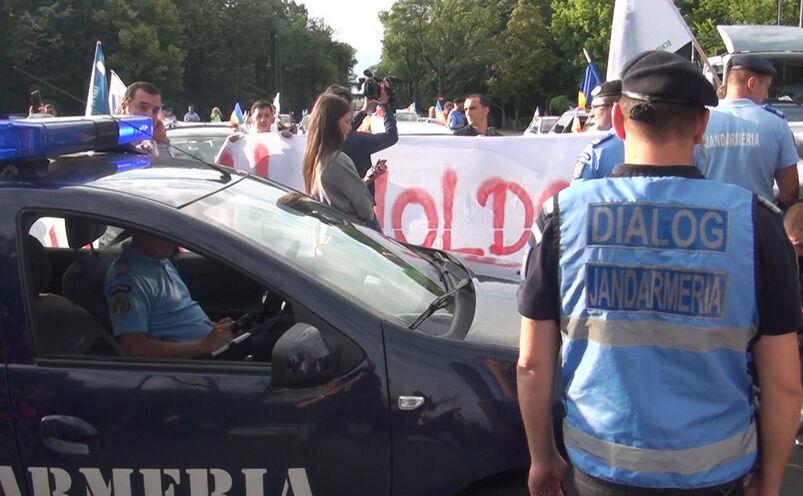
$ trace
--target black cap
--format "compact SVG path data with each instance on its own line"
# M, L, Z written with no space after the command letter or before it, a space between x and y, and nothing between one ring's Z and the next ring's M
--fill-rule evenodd
M696 66L681 56L673 53L662 51L647 51L639 54L626 63L622 72L622 95L632 99L652 103L685 104L699 106L716 106L718 101L715 89L705 78Z
M621 80L614 80L610 81L607 81L597 86L592 90L591 94L594 98L611 97L618 97L621 95L621 91L622 85Z
M730 59L729 64L730 70L744 69L760 74L764 74L773 76L777 74L777 71L773 65L765 59L752 55L735 55Z

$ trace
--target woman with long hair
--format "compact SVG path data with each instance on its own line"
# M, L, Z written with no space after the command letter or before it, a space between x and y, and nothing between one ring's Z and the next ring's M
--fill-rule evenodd
M303 174L306 192L321 202L328 204L344 213L353 220L379 230L379 226L375 217L373 199L366 185L379 172L371 168L364 179L360 178L353 162L342 150L342 145L351 128L351 121L353 110L350 103L344 99L333 94L322 94L318 98L314 106L309 123L308 140L303 159Z
M213 108L210 115L210 121L213 122L221 122L222 120L222 113L219 107L213 107Z

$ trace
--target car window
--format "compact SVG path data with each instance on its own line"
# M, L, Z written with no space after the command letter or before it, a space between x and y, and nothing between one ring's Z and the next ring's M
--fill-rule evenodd
M228 188L184 208L190 215L210 222L250 240L277 254L297 268L345 293L362 304L384 314L389 314L411 321L444 291L438 270L430 263L413 252L367 228L355 226L347 222L336 212L296 192L288 192L253 178L248 178Z
M171 148L170 152L172 156L182 158L196 158L208 163L213 163L218 152L226 140L226 136L171 136L170 139Z

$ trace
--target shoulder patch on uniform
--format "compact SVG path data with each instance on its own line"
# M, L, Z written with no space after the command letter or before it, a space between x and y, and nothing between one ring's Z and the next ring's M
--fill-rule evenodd
M781 209L771 202L762 196L756 195L757 201L758 204L768 209L779 216L782 212Z
M579 156L573 170L572 175L573 179L577 179L581 177L586 165L591 162L591 153L587 150L583 150Z
M119 318L125 316L131 308L131 304L126 294L122 293L117 293L119 294L114 295L110 301L110 307L111 311L114 316Z
M785 120L786 119L784 114L782 111L775 108L768 104L763 104L762 107L765 110Z

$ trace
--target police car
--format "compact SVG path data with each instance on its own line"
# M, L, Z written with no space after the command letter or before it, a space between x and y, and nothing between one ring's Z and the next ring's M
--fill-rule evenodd
M157 157L139 154L128 143L146 139L153 128L149 118L100 118L0 121L0 337L3 374L0 384L0 490L5 495L336 495L519 494L526 485L528 451L516 397L515 370L519 321L515 308L516 275L510 268L398 243L364 227L352 225L336 211L274 183L224 167L162 155ZM127 357L111 333L102 280L132 230L144 231L178 243L181 248L172 260L193 296L211 318L234 317L242 327L275 333L277 340L268 357L210 358L188 360Z

